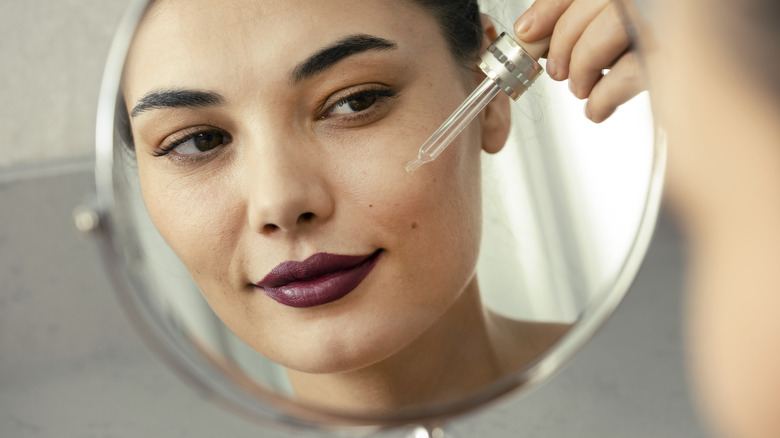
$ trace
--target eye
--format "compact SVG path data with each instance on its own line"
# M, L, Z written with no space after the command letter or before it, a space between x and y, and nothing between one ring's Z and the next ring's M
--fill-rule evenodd
M341 100L331 108L330 114L346 114L363 111L372 106L377 101L377 95L374 93L369 93L363 92Z
M206 152L224 144L225 136L221 131L208 131L194 134L179 142L171 151L181 155L198 154L196 153Z
M154 155L161 156L171 153L181 156L191 156L210 151L220 146L228 144L231 140L229 134L221 130L215 129L208 129L199 131L186 135L182 138L174 140L168 145L161 147L159 151L154 152Z
M389 99L397 96L396 92L390 89L382 88L372 88L353 93L345 97L341 98L335 103L329 106L320 118L323 119L333 117L344 117L369 116Z

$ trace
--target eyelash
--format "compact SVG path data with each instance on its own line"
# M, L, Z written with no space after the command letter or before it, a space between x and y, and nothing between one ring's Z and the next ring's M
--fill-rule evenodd
M336 102L328 106L326 110L317 119L322 120L330 118L338 118L348 122L365 120L373 116L375 112L381 109L381 105L387 103L387 100L398 97L399 93L397 91L387 88L372 87L368 89L358 91L350 94L340 99ZM372 97L376 99L367 109L356 111L352 114L344 114L331 117L335 109L340 105L349 105L349 101L353 101L368 97Z
M206 156L211 152L219 147L229 144L232 140L229 134L223 130L211 127L202 127L200 128L194 128L179 138L172 141L167 145L159 147L159 150L152 152L152 155L156 157L160 157L169 155L171 158L175 158L182 161L190 161L202 158ZM225 137L225 143L212 149L200 153L177 155L170 155L174 151L177 147L195 138L200 135L207 135L210 134L217 134Z

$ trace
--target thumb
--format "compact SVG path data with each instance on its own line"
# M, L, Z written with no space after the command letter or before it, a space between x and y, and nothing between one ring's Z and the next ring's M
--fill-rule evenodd
M552 35L555 25L559 19L568 8L574 0L536 0L529 9L524 12L516 22L514 26L515 34L520 40L532 42Z

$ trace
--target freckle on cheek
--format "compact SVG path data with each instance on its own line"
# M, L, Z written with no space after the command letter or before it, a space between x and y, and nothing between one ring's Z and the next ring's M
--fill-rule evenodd
M412 229L416 229L418 226L417 222L412 222L411 227Z
M372 208L373 206L373 204L369 204L369 208Z

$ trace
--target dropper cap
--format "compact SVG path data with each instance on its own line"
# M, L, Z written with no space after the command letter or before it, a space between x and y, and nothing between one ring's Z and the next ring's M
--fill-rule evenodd
M522 47L510 36L503 31L499 38L492 43L480 59L479 66L490 79L514 100L518 99L544 71L535 58L539 58L545 49L545 44L526 44L527 49Z

